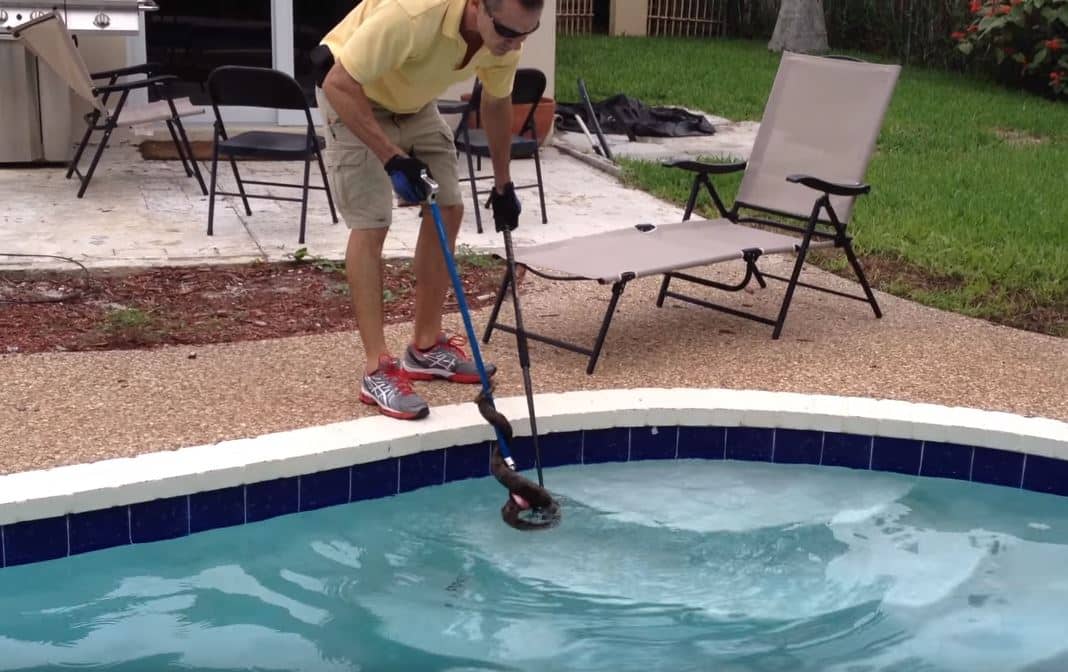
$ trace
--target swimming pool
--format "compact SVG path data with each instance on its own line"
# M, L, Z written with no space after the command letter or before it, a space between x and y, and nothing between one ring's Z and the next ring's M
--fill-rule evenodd
M631 390L544 396L538 405L548 485L564 497L564 524L551 532L519 534L498 521L504 491L487 475L489 430L469 405L440 410L428 424L375 419L0 479L0 670L97 663L127 670L173 666L224 670L254 664L266 669L636 669L972 669L1061 669L1066 663L1063 640L1064 564L1068 467L1068 425L1050 420L895 402L734 391ZM499 403L524 434L522 398ZM521 468L530 467L529 445L515 447Z
M565 500L567 520L556 530L524 535L500 524L497 514L503 491L490 479L465 480L387 498L328 508L154 544L121 547L56 563L11 568L0 575L0 671L95 665L116 669L490 670L909 670L1009 670L1062 668L1068 661L1064 611L1068 591L1068 499L987 485L849 469L730 461L672 460L561 467L547 470L546 479Z

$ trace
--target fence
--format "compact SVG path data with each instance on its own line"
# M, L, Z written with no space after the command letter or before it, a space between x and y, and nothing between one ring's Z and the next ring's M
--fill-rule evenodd
M593 32L594 9L594 0L558 0L556 20L557 24L557 32L564 35L589 34Z
M647 33L651 36L709 37L724 35L725 29L725 15L726 3L720 0L649 0L647 27Z

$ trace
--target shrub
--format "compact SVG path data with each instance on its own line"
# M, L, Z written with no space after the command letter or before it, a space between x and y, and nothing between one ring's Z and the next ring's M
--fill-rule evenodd
M981 62L992 68L992 74L1001 81L1055 97L1064 96L1068 80L1068 0L970 0L971 21L960 30L953 32L951 38L957 42L957 48L974 61Z

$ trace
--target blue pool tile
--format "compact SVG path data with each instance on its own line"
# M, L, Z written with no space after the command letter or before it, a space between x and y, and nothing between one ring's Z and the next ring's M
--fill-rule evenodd
M635 427L631 429L630 446L630 460L674 459L678 440L678 428L674 426L667 427Z
M583 438L583 464L590 464L612 462L624 462L628 460L630 448L630 429L625 427L618 427L585 431Z
M398 490L398 477L399 461L395 457L384 460L356 465L352 467L351 501L358 501L379 498L397 494Z
M444 466L445 450L435 450L401 456L399 467L400 475L399 492L407 492L428 486L442 484L444 480Z
M299 477L294 476L274 479L246 485L246 518L247 522L259 521L297 512L299 507Z
M68 523L66 515L50 518L16 523L4 526L4 551L5 563L7 567L61 558L68 555Z
M680 426L679 431L677 455L678 459L725 459L725 429L721 427Z
M1054 459L1042 456L1030 455L1026 459L1024 472L1023 487L1029 490L1046 493L1068 496L1068 461Z
M190 531L194 533L214 529L245 524L245 487L240 485L215 490L195 493L190 495Z
M968 480L971 466L973 450L971 446L950 443L936 442L924 442L923 455L920 474L925 477L935 477Z
M557 432L539 436L538 448L541 454L543 467L553 467L578 464L582 464L583 432L579 431ZM534 468L536 463L533 442L530 436L524 436L515 438L513 450L513 458L516 462L517 469L522 471Z
M307 511L345 503L349 502L350 472L349 467L343 467L300 476L300 511Z
M823 433L819 431L807 430L776 429L774 462L786 464L800 464L819 465L821 456L823 437Z
M872 452L871 470L884 471L912 475L919 475L923 448L923 442L911 439L875 437Z
M868 436L833 432L825 432L822 456L822 465L844 467L856 469L868 469L872 461L872 437Z
M1019 487L1022 479L1024 459L1024 454L975 446L971 474L972 481L1004 486Z
M126 506L118 506L109 508L73 514L69 515L70 554L73 555L127 544L131 542L130 523L130 509Z
M728 427L726 433L726 459L756 461L771 461L773 452L774 429L766 428L736 427Z
M134 543L152 542L184 536L189 533L189 503L187 495L130 504L130 530L131 538Z
M445 481L449 482L466 479L483 477L489 475L490 448L491 442L480 442L476 444L448 447L445 452Z

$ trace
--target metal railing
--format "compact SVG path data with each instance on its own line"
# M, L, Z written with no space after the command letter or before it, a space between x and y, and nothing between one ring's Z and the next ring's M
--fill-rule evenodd
M594 5L594 0L558 0L556 20L557 24L557 32L564 35L589 34L593 33Z
M647 27L647 34L651 36L705 37L722 36L725 30L726 1L722 0L649 0Z

